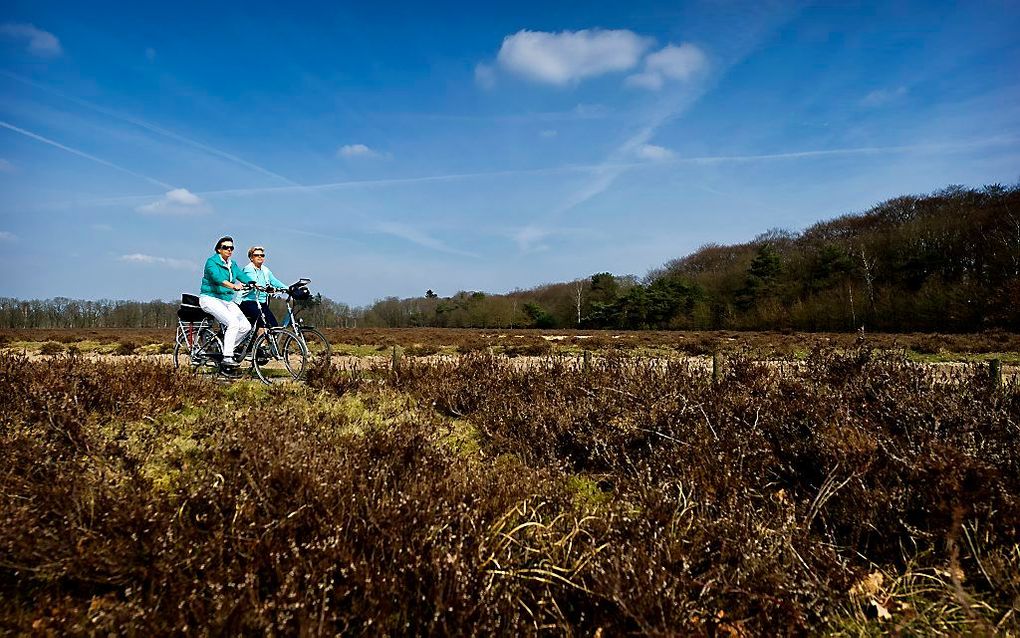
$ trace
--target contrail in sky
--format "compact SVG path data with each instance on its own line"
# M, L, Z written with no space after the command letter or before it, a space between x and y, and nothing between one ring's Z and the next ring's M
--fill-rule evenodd
M225 159L265 175L282 181L294 187L300 187L300 184L278 174L230 153L186 137L156 125L137 118L119 113L82 99L70 96L5 70L0 70L1 75L69 101L107 116L145 129L206 152Z
M136 172L100 158L62 144L0 120L0 126L25 136L50 145L76 155L116 170L142 179L168 190L173 190L175 186Z
M641 146L648 143L657 131L668 122L681 116L694 104L713 88L727 69L755 49L767 34L792 19L801 8L786 7L777 12L771 8L748 13L753 23L732 41L733 50L724 55L714 54L715 61L698 70L699 74L711 69L715 77L711 80L700 80L694 84L693 88L660 101L650 113L640 127L609 153L602 164L594 171L591 179L569 195L561 203L522 228L514 238L522 249L527 249L534 241L549 233L543 227L557 220L569 211L610 189L626 168L621 168L621 161L632 155ZM719 66L725 57L731 60Z
M557 167L449 174L414 177L404 177L367 180L354 180L297 186L262 187L201 191L194 194L207 198L312 192L393 186L528 175L550 175L562 173L588 173L612 176L621 171L632 169L659 169L678 166L779 161L824 157L892 154L918 152L950 152L969 149L1020 143L1020 136L999 136L991 138L966 141L880 147L859 147L760 154L721 156L676 157L666 160L564 165ZM87 201L76 201L73 205L109 205L150 200L163 194L104 198ZM569 199L564 206L571 204ZM643 136L634 136L639 140Z

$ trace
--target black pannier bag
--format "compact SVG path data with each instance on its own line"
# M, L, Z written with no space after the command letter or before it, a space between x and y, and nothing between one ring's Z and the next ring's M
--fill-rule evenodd
M181 304L177 312L177 316L182 322L189 323L196 323L208 319L212 319L212 316L205 312L200 306L198 296L185 293L181 297Z

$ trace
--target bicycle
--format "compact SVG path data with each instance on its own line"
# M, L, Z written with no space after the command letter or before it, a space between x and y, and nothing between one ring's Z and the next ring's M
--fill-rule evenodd
M308 353L302 341L291 331L281 327L271 327L260 333L257 323L235 347L235 359L239 361L251 361L251 371L266 385L303 377L307 367ZM178 312L178 326L174 350L174 366L179 369L188 367L193 374L204 374L230 376L220 369L223 349L222 338L211 328L216 319L201 309L195 295L182 295L182 304ZM265 317L260 304L261 325L266 326ZM262 289L251 284L249 288Z
M293 335L302 343L309 358L315 360L323 358L328 362L331 356L331 346L328 340L322 332L313 326L305 325L302 318L297 318L294 308L294 301L307 299L310 295L307 286L312 280L307 278L302 278L285 289L274 292L286 294L285 303L287 310L281 324L282 328L291 330Z

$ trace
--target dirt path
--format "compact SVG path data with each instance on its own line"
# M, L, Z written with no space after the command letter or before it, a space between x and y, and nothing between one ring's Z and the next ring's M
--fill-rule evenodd
M333 355L330 362L342 369L364 371L392 365L392 357L385 355ZM574 368L583 366L582 355L555 355L551 356L517 356L504 359L516 369L527 369L545 366L556 360ZM665 365L670 362L689 366L692 371L698 371L707 375L711 374L713 364L711 356L687 356L668 358L635 357L635 359L654 365ZM154 361L166 365L172 365L173 355L164 354L118 355L85 352L79 355L89 360L117 363L138 360ZM987 366L985 362L940 362L917 364L938 370L940 377L948 380L954 373ZM779 373L790 373L802 368L803 363L798 361L780 361L772 360L767 363ZM1003 383L1020 383L1020 366L1003 364L1002 370ZM430 355L408 358L418 363L435 363L455 361L458 357L454 355ZM52 358L37 352L9 349L0 350L25 353L32 362ZM597 361L599 356L594 354L591 361ZM720 365L726 366L724 357Z

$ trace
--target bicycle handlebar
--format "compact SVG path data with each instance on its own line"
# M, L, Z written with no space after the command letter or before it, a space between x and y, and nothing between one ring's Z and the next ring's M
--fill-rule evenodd
M289 294L289 289L271 286L263 286L253 283L245 285L247 290L252 290L252 289L269 294Z
M245 285L245 290L256 290L270 294L276 294L274 293L284 292L286 289L277 288L272 286L261 286L256 283L252 282Z
M292 294L291 289L297 287L303 287L312 281L308 278L301 278L289 287L283 288L271 286L262 286L254 282L249 282L245 284L244 290L248 291L252 290L256 290L270 294L284 294L291 296Z

